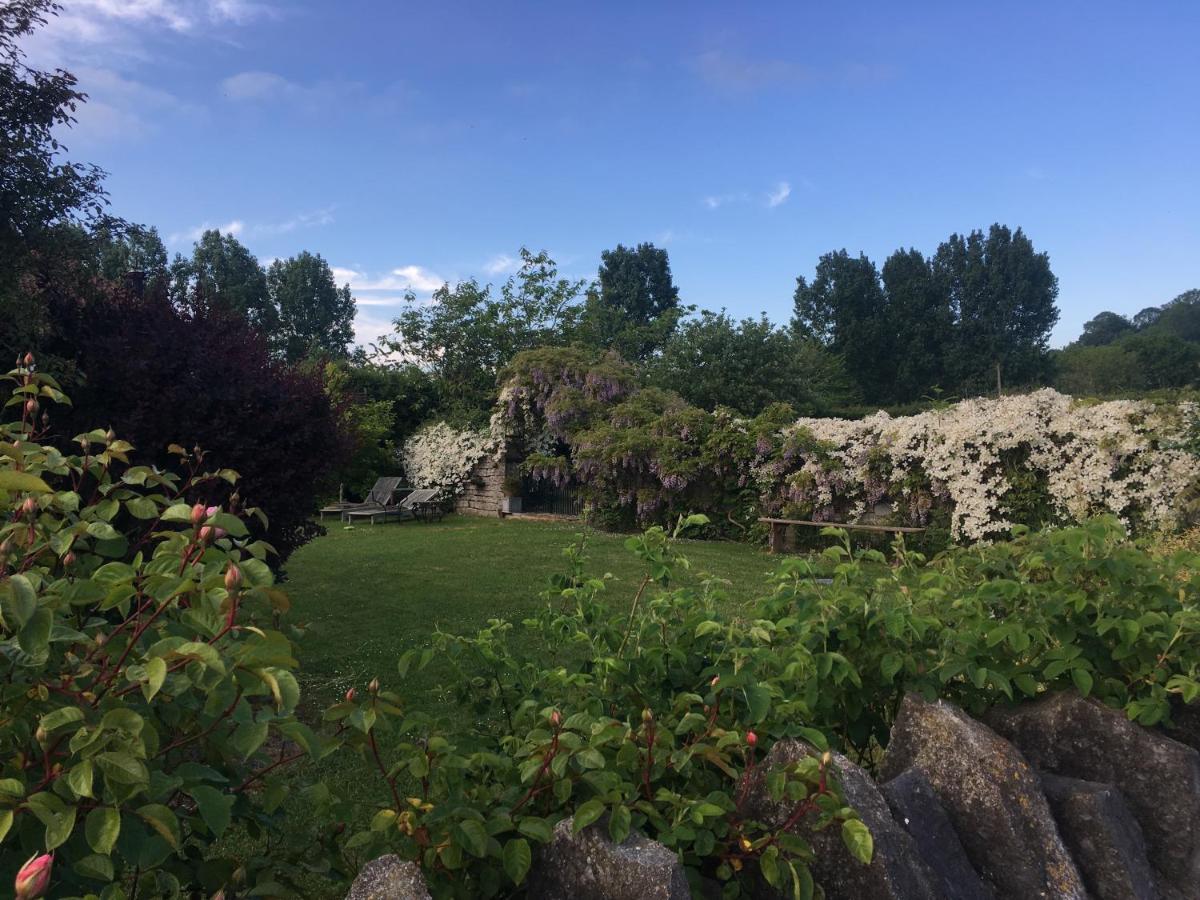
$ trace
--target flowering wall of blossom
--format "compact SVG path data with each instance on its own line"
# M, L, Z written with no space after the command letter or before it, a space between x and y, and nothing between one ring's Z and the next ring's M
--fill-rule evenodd
M706 413L668 392L639 386L634 371L618 359L571 348L555 348L519 354L509 369L490 430L470 434L435 425L405 445L405 465L412 478L454 489L483 455L505 445L524 461L524 474L578 490L586 509L613 525L641 525L692 512L707 512L717 527L734 534L746 531L760 514L852 523L869 514L897 524L944 526L955 541L974 541L1005 535L1013 525L1065 524L1103 513L1115 514L1133 531L1166 530L1177 526L1184 498L1200 479L1200 462L1188 443L1200 419L1196 404L1158 405L1141 401L1080 402L1051 390L994 399L974 399L911 416L893 417L882 411L862 420L796 418L780 404L751 420L722 409Z
M407 479L412 486L423 488L437 488L443 498L452 498L459 494L477 464L490 454L498 454L502 445L497 435L489 428L478 430L459 430L441 421L422 428L399 449L398 460L402 465Z
M972 399L944 409L894 419L882 411L863 420L800 419L782 431L779 444L755 463L754 470L766 513L799 511L817 520L853 521L883 500L891 502L896 518L911 524L925 525L936 509L948 510L951 534L955 539L977 540L1006 533L1014 524L1029 524L1014 515L1021 486L1035 485L1055 521L1065 523L1104 513L1114 513L1128 525L1142 529L1164 529L1176 526L1182 495L1200 474L1200 462L1182 447L1197 411L1190 405L1167 407L1126 400L1088 404L1048 389L999 399Z

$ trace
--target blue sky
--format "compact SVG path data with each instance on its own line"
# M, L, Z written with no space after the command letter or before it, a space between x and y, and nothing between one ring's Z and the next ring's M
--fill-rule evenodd
M1101 308L1132 313L1200 285L1200 5L1193 2L914 3L500 3L284 2L280 0L65 0L65 14L27 46L32 60L75 70L92 99L67 141L74 156L105 167L116 213L159 228L172 251L185 249L203 226L228 226L263 260L307 249L323 254L352 285L360 304L359 338L383 332L406 286L425 296L443 279L504 279L521 244L550 251L568 275L594 277L601 249L644 240L668 247L676 280L687 303L787 320L796 275L811 273L819 254L835 248L864 251L879 263L900 245L932 252L945 236L998 221L1025 228L1059 275L1061 317L1054 342L1067 342Z

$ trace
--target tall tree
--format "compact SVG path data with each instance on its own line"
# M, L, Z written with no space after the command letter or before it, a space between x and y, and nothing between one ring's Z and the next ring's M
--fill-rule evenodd
M394 333L382 341L381 351L422 366L434 376L442 399L442 411L451 418L465 422L484 422L495 400L497 374L519 351L564 343L577 326L580 296L586 283L561 277L553 260L544 251L536 254L521 248L522 267L496 291L471 279L451 287L448 283L433 293L433 303L420 303L409 293L407 306L396 320Z
M353 323L356 307L348 284L337 288L332 270L322 256L303 251L297 256L273 262L267 272L267 285L270 304L278 312L278 328L272 342L286 360L294 362L310 357L324 356L335 359L344 358L353 339Z
M41 348L51 326L46 299L39 292L66 267L72 266L87 226L106 221L107 196L103 187L104 172L97 167L70 161L60 140L87 96L78 90L75 75L61 70L50 72L30 68L18 43L44 25L60 8L50 0L9 0L0 4L0 353L9 361L19 352ZM61 362L43 357L42 363L54 364Z
M223 234L214 229L205 231L194 245L190 259L177 255L172 265L172 298L179 307L198 313L234 313L243 317L262 334L269 337L277 333L279 326L279 312L271 301L265 273L255 256L231 234Z
M955 234L939 246L933 260L934 273L949 293L951 307L957 316L954 362L959 390L990 390L997 384L1025 385L1044 382L1049 368L1048 343L1051 329L1059 317L1055 302L1058 292L1057 278L1051 271L1048 254L1036 251L1024 231L993 224L986 235L976 229L965 237Z
M891 399L898 402L907 402L926 396L936 388L951 389L946 363L947 352L952 342L954 322L949 296L935 277L932 263L915 249L896 251L886 260L882 269L882 278L887 297L888 329L893 350L894 370Z
M1107 345L1134 331L1134 327L1130 320L1123 316L1109 311L1102 311L1084 324L1082 333L1077 342L1083 346L1094 347Z
M791 330L776 327L764 316L736 321L726 314L703 311L698 318L685 319L659 356L649 364L650 379L659 386L675 391L691 404L710 410L723 405L751 417L775 402L785 402L803 414L815 414L852 402L855 390L839 358L810 339L797 337Z
M798 335L814 340L844 359L847 369L858 385L865 401L878 402L891 400L895 369L893 357L894 347L886 296L874 263L863 254L852 258L844 249L823 255L818 262L814 279L810 284L803 276L797 278L792 325Z
M661 349L674 330L683 313L678 288L673 282L667 250L642 242L633 248L618 244L615 249L602 251L597 283L589 293L581 322L580 335L585 343L603 349L616 349L622 357L633 361L645 360Z

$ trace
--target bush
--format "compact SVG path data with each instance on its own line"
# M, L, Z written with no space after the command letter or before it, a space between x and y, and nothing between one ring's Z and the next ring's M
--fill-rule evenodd
M8 884L20 864L35 851L55 852L55 893L124 898L122 885L144 896L178 896L180 891L212 892L238 884L276 894L274 885L294 883L301 870L283 860L228 853L219 841L240 832L252 845L271 825L284 793L279 767L322 745L292 714L299 698L292 641L276 625L287 598L274 588L266 543L251 538L245 520L265 521L260 510L240 508L236 492L224 506L194 505L183 498L209 494L216 483L235 488L238 476L230 470L206 471L201 454L175 449L182 475L130 462L131 445L110 431L89 431L74 439L75 449L48 443L39 404L63 399L55 381L36 371L27 363L9 374L20 421L0 427L0 707L0 878Z
M141 299L117 296L82 305L64 327L63 342L75 355L86 379L73 393L75 408L51 423L69 435L100 423L109 424L140 450L147 462L165 466L170 460L168 444L199 445L242 475L239 487L246 503L271 509L271 527L264 535L278 552L276 564L321 531L311 519L322 496L337 490L333 474L350 448L351 437L340 427L339 416L325 392L320 368L292 368L272 357L265 341L236 314L182 314L162 298ZM224 502L230 491L218 484L206 486L209 504Z
M1200 698L1200 553L1154 554L1128 541L1121 524L1110 518L1041 533L1019 528L1009 542L950 550L931 561L897 543L892 566L877 549L852 552L844 531L826 530L837 541L818 559L783 560L766 597L742 609L730 610L719 580L707 576L679 585L688 565L660 526L626 542L646 566L633 597L610 597L611 581L587 575L582 546L570 549L571 570L548 592L545 610L517 626L496 618L474 636L438 635L432 647L401 657L400 677L438 657L453 664L455 676L442 690L472 712L439 733L422 717L403 718L401 696L378 688L333 707L326 718L352 726L346 733L379 772L392 799L346 843L349 851L377 853L389 848L421 863L439 896L495 895L522 881L536 844L548 841L554 823L572 814L576 823L603 822L615 839L635 827L679 852L692 878L717 877L738 894L737 873L751 867L776 884L806 884L811 851L802 830L787 839L746 815L746 783L762 774L769 789L794 798L799 824L823 828L840 821L848 846L866 850L870 842L815 759L798 769L769 773L754 770L776 740L795 737L841 749L870 770L878 760L905 692L950 699L973 713L1063 688L1096 697L1149 727L1169 720L1173 701Z
M377 681L361 699L352 695L326 712L326 720L349 723L347 736L385 780L391 800L345 847L368 855L393 849L421 863L439 896L472 897L504 895L524 881L537 845L549 842L556 821L573 814L575 831L599 821L615 842L636 828L679 852L693 879L705 874L729 884L726 896L737 896L739 871L754 871L773 884L811 896L811 847L801 833L755 821L748 800L760 778L775 801L787 799L793 810L789 820L811 828L838 827L851 851L865 862L873 854L870 836L857 814L842 801L828 758L818 755L771 772L763 771L763 755L774 739L796 735L824 749L824 735L801 724L801 717L773 713L771 680L780 673L759 663L773 652L759 622L722 622L718 612L719 588L712 582L701 591L669 588L675 569L687 567L667 532L657 526L626 543L647 567L631 608L607 600L607 581L585 577L581 545L570 550L574 571L560 580L552 602L539 617L524 624L537 635L538 648L526 656L512 651L512 625L497 619L475 636L438 635L434 648L406 653L398 666L402 677L438 656L455 666L455 681L445 689L480 717L478 726L443 735L423 733L424 720L403 718L401 695L380 690ZM676 530L706 524L699 516L681 521Z

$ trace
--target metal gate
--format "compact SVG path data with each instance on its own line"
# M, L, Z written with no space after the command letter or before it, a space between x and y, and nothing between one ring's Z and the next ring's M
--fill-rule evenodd
M573 490L569 487L558 488L546 480L534 480L525 477L522 481L522 512L558 515L575 517L581 513L581 505Z

